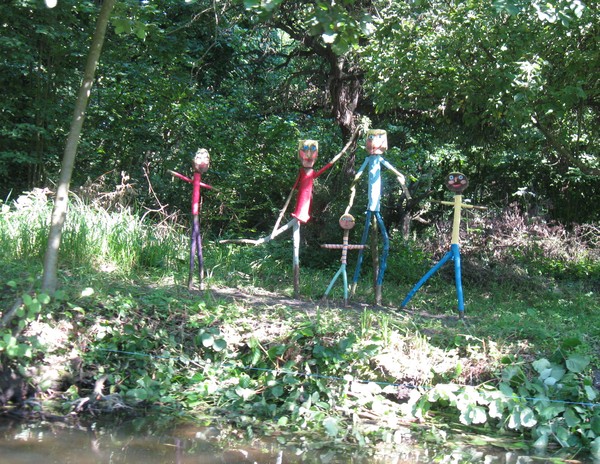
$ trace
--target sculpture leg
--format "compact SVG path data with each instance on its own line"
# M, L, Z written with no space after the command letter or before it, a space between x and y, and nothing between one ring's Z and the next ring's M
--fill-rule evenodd
M407 295L401 304L401 308L404 308L424 283L436 272L450 259L453 257L452 251L448 251L440 261L425 274Z
M460 248L458 244L451 244L451 250L453 255L455 275L455 282L457 294L459 317L462 319L464 316L464 304L462 284L461 267Z
M268 236L262 237L258 239L231 239L221 240L218 242L222 244L229 243L235 243L256 245L260 245L272 240L282 233L289 229L293 226L298 222L296 218L293 218L285 225L277 229L274 229Z
M342 264L342 266L336 273L333 278L330 282L324 294L324 298L328 296L340 274L341 274L343 269L346 266Z
M196 238L199 233L199 223L198 216L194 215L192 223L190 243L190 259L188 281L188 289L191 290L193 289L193 284L194 264L197 247L198 243Z
M383 249L381 257L379 261L379 267L376 284L375 295L376 304L381 306L382 292L382 287L385 271L387 267L387 260L389 253L390 244L389 241L389 237L382 218L379 212L375 212L375 216L382 236L383 242Z
M348 282L346 268L346 264L342 264L343 275L344 295L344 306L348 306Z
M360 248L358 255L356 268L354 273L352 286L351 291L351 295L354 294L359 277L363 259L364 248ZM366 217L365 226L363 232L360 244L365 245L368 238L371 220L372 212L367 210Z
M196 229L197 231L195 239L196 241L196 248L198 263L199 271L198 269L199 277L199 289L202 290L204 289L204 285L203 281L204 277L204 264L203 257L202 238L201 233L200 220L199 216L195 216L195 219L198 223Z
M299 296L300 290L299 273L300 275L299 260L300 238L300 223L295 219L289 222L288 225L293 221L293 262L294 284L294 297L296 298Z

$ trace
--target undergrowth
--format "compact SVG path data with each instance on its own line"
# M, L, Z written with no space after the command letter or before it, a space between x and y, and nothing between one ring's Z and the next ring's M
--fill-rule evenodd
M373 306L372 279L367 264L349 308L342 306L343 289L338 285L326 301L320 298L340 264L329 250L319 267L301 267L301 300L292 301L291 246L286 238L260 247L221 245L205 239L206 292L189 292L184 285L187 272L187 239L178 226L156 226L129 209L111 212L76 201L70 210L62 256L61 289L52 296L39 292L40 259L43 253L49 207L44 192L34 192L11 205L2 205L0 224L1 267L0 372L0 402L38 407L52 400L62 412L91 413L159 409L170 414L208 417L234 425L247 436L271 434L287 444L303 436L373 447L398 444L417 421L426 421L434 431L442 417L479 434L493 436L506 430L540 447L556 444L567 449L582 448L598 454L600 421L597 405L599 328L598 248L593 224L569 231L517 216L514 210L481 222L470 221L464 238L463 277L467 307L465 320L458 319L452 271L445 268L417 293L407 310L397 309L404 296L447 246L433 235L418 242L404 243L394 238L381 307ZM448 224L440 224L438 237L446 236Z

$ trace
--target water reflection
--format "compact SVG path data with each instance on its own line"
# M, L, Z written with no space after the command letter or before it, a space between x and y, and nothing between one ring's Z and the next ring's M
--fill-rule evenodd
M314 463L335 464L339 463L414 464L436 463L449 464L476 463L493 464L522 464L531 463L542 464L573 463L590 464L595 462L579 457L536 456L524 452L506 451L491 447L482 448L462 445L451 448L435 446L423 446L408 437L393 449L379 448L374 456L363 449L344 447L331 442L309 443L305 441L283 445L274 439L255 440L242 446L231 437L225 437L218 428L211 426L200 426L187 423L174 424L161 418L132 419L118 424L104 424L100 422L91 422L87 425L44 422L30 424L0 419L0 463L21 464L45 463L78 464L98 463L157 464L220 464L247 463L270 464Z

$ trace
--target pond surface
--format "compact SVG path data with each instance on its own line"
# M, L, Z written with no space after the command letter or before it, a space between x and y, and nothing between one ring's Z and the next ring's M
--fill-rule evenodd
M269 464L314 463L335 464L339 463L402 464L440 463L445 464L479 463L490 464L550 464L565 463L590 464L599 462L577 456L545 456L530 454L526 451L508 451L494 447L478 447L466 445L449 446L421 445L409 437L393 450L380 450L374 456L359 448L337 446L331 441L316 443L280 444L274 439L253 440L250 444L240 445L233 444L227 446L228 441L216 427L186 423L174 425L171 421L165 422L160 418L131 419L117 425L91 421L86 425L67 425L62 422L46 422L26 423L0 418L0 463L21 464L45 463L78 464L96 463L159 464L221 464L246 463Z

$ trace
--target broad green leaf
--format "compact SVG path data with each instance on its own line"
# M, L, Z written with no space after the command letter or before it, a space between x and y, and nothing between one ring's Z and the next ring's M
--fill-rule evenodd
M126 396L136 401L142 401L147 399L148 397L148 393L146 389L140 388L135 388L137 389L132 389L127 391Z
M217 339L215 339L213 345L213 349L218 352L221 351L227 347L227 343L225 339L221 338Z
M590 452L594 457L599 458L600 458L600 437L598 437L594 439L594 440L591 444L590 448Z
M203 346L208 348L209 347L213 346L214 342L214 339L212 334L206 332L201 335L201 342Z
M584 388L587 397L589 401L594 401L597 397L597 391L592 387L588 385L585 385Z
M547 370L551 368L551 363L547 359L543 358L537 360L532 363L533 368L541 375Z
M566 366L569 371L576 373L580 373L584 371L590 363L590 359L588 356L578 355L574 355L569 357L566 361Z
M533 410L528 407L524 407L520 414L520 423L525 427L530 428L534 427L537 423L537 419L535 418L535 414Z
M567 426L571 428L580 425L581 421L581 420L578 414L571 408L570 408L565 411L564 416Z
M323 426L328 436L335 438L339 433L338 421L337 419L332 417L329 417L323 420Z
M278 398L282 396L284 392L284 390L282 386L281 385L277 385L271 389L271 393L274 397Z

